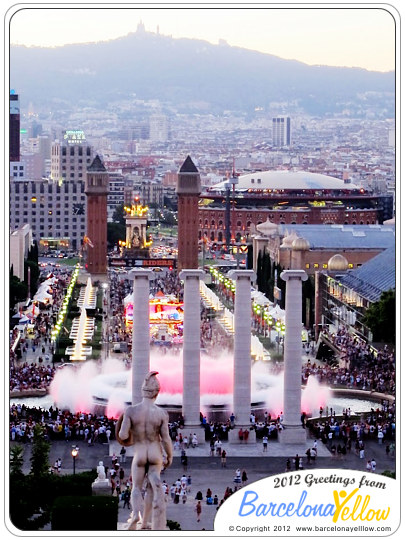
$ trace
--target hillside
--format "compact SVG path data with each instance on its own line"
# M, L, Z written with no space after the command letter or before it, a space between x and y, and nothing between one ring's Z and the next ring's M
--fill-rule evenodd
M64 103L68 106L91 104L100 107L135 94L138 99L158 99L181 109L197 102L206 110L218 112L228 109L250 112L257 106L267 108L270 102L293 102L310 114L332 113L343 109L349 105L362 108L365 102L376 108L386 109L388 115L393 115L395 76L393 72L387 73L371 72L363 69L320 66L309 66L303 63L228 45L213 45L201 40L177 39L147 32L136 32L115 40L97 43L81 44L50 48L12 46L10 50L10 86L34 104Z

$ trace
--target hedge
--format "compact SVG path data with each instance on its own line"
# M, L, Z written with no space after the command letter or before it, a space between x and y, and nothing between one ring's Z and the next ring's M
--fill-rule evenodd
M109 496L64 496L56 498L52 507L51 520L51 529L57 531L70 531L74 530L79 531L108 531L117 530L118 514L118 498Z

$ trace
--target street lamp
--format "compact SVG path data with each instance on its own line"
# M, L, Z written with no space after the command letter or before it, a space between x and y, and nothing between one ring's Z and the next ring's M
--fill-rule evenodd
M76 464L76 459L78 455L79 451L79 449L77 446L73 446L71 452L71 453L73 460L73 474L75 474Z

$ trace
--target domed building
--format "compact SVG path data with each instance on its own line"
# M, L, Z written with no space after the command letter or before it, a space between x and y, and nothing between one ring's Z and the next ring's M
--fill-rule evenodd
M378 224L393 217L393 201L392 196L375 195L352 183L322 174L303 171L276 170L255 172L232 178L232 182L226 180L209 188L200 196L199 215L199 239L205 238L210 242L225 243L227 223L229 219L230 237L237 242L244 242L249 238L252 229L268 220L277 225L335 224L348 225L369 225Z

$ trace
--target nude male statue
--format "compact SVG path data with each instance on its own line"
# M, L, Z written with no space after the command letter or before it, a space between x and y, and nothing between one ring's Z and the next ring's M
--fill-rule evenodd
M151 371L146 376L142 386L142 392L143 400L139 403L128 407L118 420L116 428L116 437L119 443L124 446L136 446L131 468L133 487L131 495L132 520L127 530L136 530L142 512L141 529L148 529L150 520L152 530L166 530L166 511L164 497L160 477L161 470L170 466L173 458L173 449L168 427L168 413L157 406L155 401L160 389L160 385L156 376L159 372ZM144 501L142 497L142 488L145 480L148 482Z

